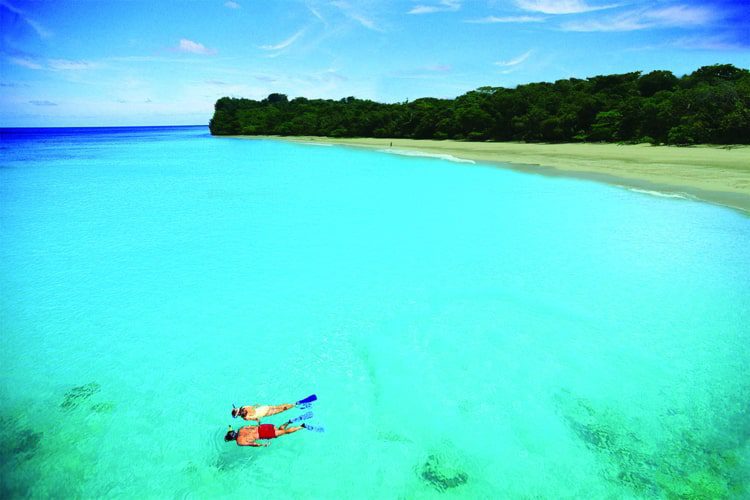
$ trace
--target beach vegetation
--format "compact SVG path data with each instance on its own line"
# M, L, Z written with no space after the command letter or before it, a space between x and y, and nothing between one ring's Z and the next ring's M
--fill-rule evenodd
M218 100L209 126L213 135L258 135L446 139L475 141L578 142L647 142L654 144L690 145L695 144L750 144L750 71L725 63L700 68L680 78L668 71L635 72L525 84L512 88L484 86L452 99L424 98L396 103L381 103L349 96L340 100L296 98L290 100L285 94L273 93L261 101L224 97Z

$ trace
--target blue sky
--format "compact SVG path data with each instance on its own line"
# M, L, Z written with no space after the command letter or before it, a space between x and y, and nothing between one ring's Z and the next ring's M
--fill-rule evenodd
M706 64L727 63L750 68L750 0L696 2L692 0L641 1L637 0L289 0L79 1L57 0L42 1L0 0L0 126L71 126L205 124L212 115L214 101L223 95L259 99L274 91L294 96L337 98L352 96L390 102L427 96L451 98L484 85L511 87L523 83L641 70L668 69L680 76Z

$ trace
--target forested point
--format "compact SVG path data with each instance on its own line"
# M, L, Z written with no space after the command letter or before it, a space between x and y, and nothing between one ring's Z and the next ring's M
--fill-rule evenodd
M423 98L408 102L388 104L349 97L339 100L308 99L300 97L289 100L286 95L275 93L260 101L225 97L218 100L209 126L212 135L259 135L443 139L478 141L572 142L613 142L687 145L700 143L713 144L750 144L750 71L726 64L706 66L679 78L669 71L635 72L520 85L515 88L482 87L453 99Z

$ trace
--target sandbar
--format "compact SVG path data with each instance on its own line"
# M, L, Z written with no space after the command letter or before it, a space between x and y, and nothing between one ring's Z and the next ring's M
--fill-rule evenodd
M511 142L467 142L448 140L434 140L264 136L263 138L315 144L333 144L383 150L411 152L466 160L545 175L561 175L588 179L658 193L671 193L729 207L750 215L750 146L695 146L687 147L585 143L546 144Z

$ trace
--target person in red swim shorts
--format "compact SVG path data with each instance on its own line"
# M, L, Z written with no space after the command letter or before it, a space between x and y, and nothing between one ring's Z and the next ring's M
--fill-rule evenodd
M287 422L276 428L273 424L262 424L255 426L251 425L242 427L235 432L230 425L228 431L224 438L225 442L236 441L237 446L252 446L254 447L269 446L270 443L259 444L256 440L270 440L284 435L293 433L305 428L304 422L301 426L293 427L288 426L293 422Z

